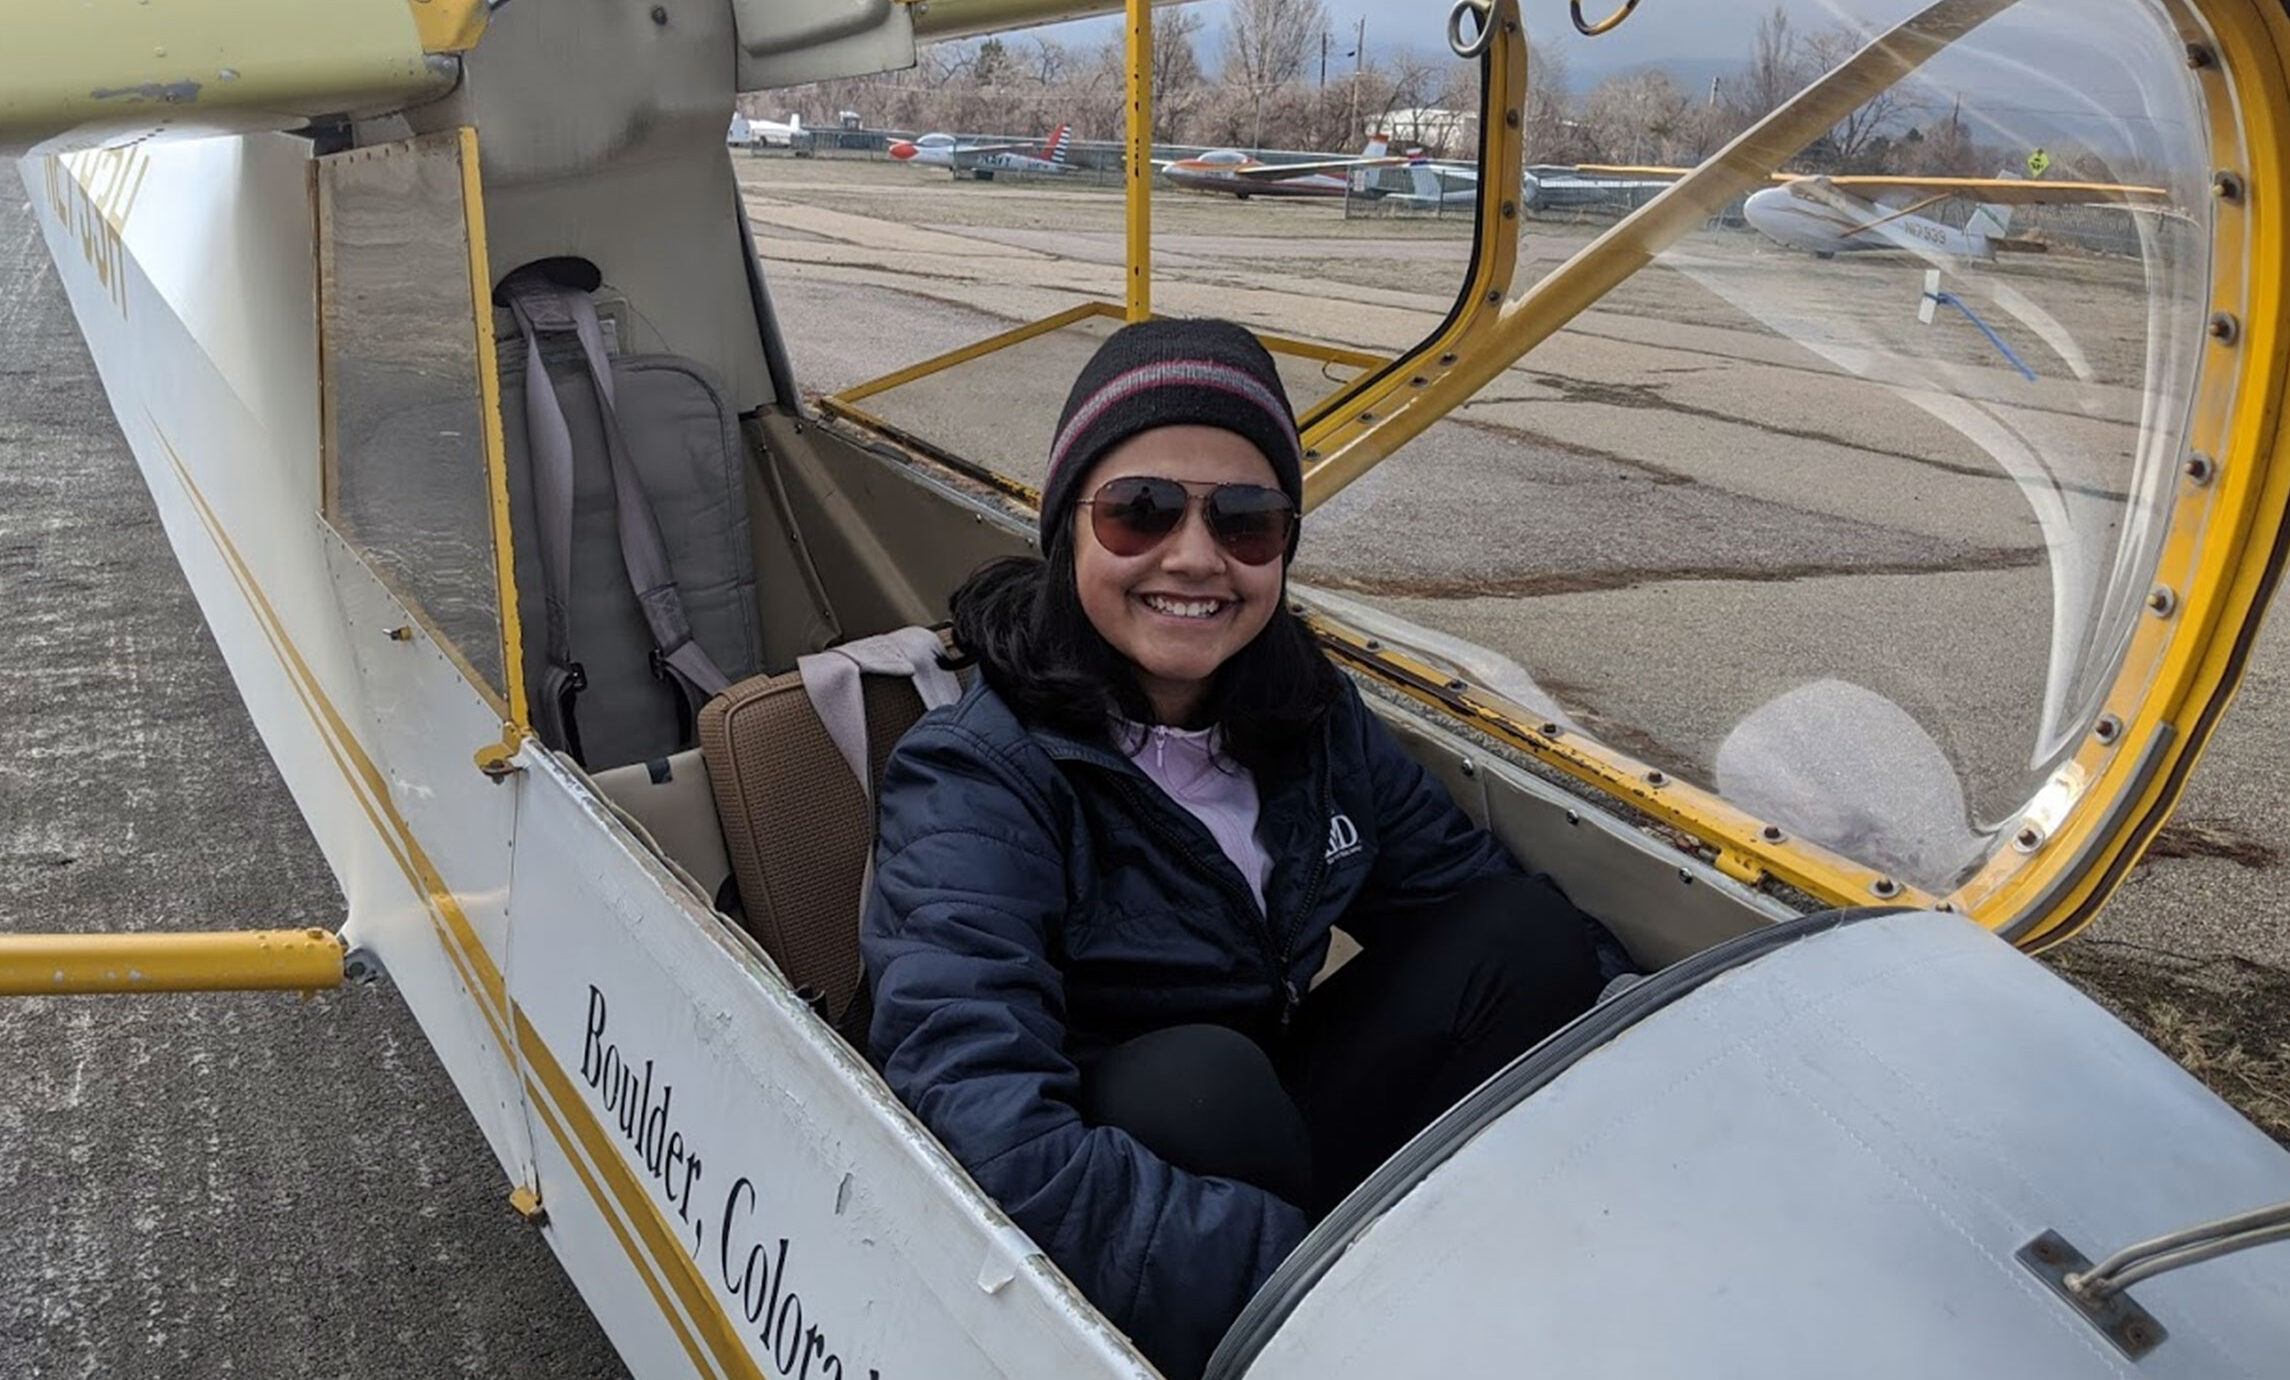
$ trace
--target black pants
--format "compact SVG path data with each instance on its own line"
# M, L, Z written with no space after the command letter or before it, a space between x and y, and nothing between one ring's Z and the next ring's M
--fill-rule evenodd
M1269 1049L1240 1032L1211 1024L1172 1027L1128 1041L1099 1058L1084 1074L1082 1112L1092 1124L1118 1126L1180 1170L1252 1183L1320 1216L1440 1113L1537 1041L1592 1005L1601 984L1595 949L1582 916L1545 882L1506 878L1480 883L1435 912L1390 925L1364 951L1305 999L1292 1030Z

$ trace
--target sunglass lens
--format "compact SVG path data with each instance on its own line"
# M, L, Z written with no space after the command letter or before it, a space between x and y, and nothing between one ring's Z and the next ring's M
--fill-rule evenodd
M1247 565L1264 565L1285 555L1294 523L1294 509L1286 495L1277 489L1253 485L1226 485L1218 487L1207 500L1206 516L1212 532L1233 557Z
M1175 481L1145 476L1129 476L1111 480L1097 490L1090 507L1094 536L1109 552L1122 557L1141 555L1167 537L1182 522L1189 500L1183 487Z

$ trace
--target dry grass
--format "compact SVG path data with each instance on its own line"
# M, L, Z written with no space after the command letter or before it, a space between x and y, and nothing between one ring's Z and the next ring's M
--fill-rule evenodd
M2230 956L2192 961L2144 945L2085 938L2045 956L2047 962L2087 994L2108 1007L2276 1139L2290 1146L2290 972Z

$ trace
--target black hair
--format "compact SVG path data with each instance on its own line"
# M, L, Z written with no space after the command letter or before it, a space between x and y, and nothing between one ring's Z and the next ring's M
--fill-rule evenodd
M1154 713L1128 662L1099 634L1082 605L1076 580L1070 525L1054 530L1046 557L1016 556L992 560L974 572L952 596L951 609L959 665L974 664L1022 722L1084 741L1106 741L1114 715L1138 723L1155 723ZM1225 756L1254 773L1280 768L1315 729L1339 691L1338 673L1283 596L1263 630L1217 670L1205 708L1207 720L1221 726Z

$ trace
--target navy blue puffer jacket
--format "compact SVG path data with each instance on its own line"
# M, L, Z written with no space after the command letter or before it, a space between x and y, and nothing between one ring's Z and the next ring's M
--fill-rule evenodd
M1251 1294L1303 1237L1309 1222L1298 1208L1252 1185L1179 1172L1120 1130L1083 1124L1077 1064L1136 1035L1191 1022L1268 1032L1286 1020L1327 954L1331 926L1363 902L1362 914L1441 899L1488 875L1519 872L1517 865L1389 735L1347 680L1307 767L1281 779L1260 778L1259 838L1273 859L1264 912L1206 828L1112 748L1027 729L981 679L955 704L925 715L894 750L881 787L877 866L863 931L864 964L875 989L870 1049L893 1089L1099 1308L1157 1363L1196 1370Z

